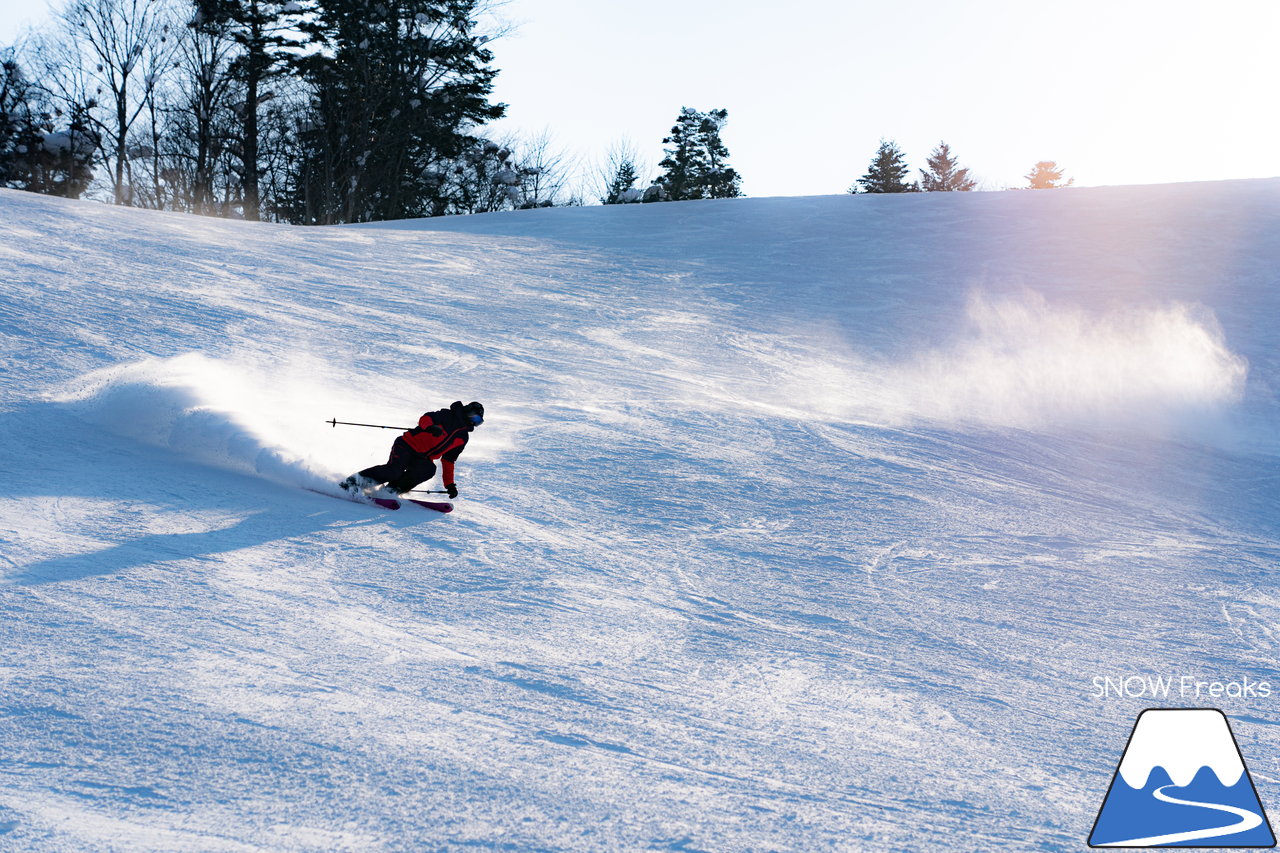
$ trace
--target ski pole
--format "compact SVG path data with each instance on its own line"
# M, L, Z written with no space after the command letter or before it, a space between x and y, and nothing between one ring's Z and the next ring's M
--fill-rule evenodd
M324 422L332 425L335 429L337 425L349 425L363 427L386 429L390 429L402 431L406 431L410 429L405 427L367 424L362 423L344 422L338 422L336 418Z
M448 494L448 492L444 490L411 490L405 494Z

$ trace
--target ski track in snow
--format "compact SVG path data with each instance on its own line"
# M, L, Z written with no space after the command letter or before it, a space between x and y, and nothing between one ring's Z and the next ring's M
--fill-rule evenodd
M1093 676L1175 672L1222 680L1273 674L1277 652L1280 467L1276 455L1280 181L940 197L767 199L529 212L360 227L306 229L205 220L0 192L0 602L0 850L899 850L1082 849L1133 719L1152 699L1093 699ZM395 425L456 399L485 401L488 416L458 466L462 497L454 514L388 513L301 490L384 458L394 433L328 427L329 417ZM1236 727L1264 804L1275 801L1275 698L1212 700L1229 714L1268 724Z

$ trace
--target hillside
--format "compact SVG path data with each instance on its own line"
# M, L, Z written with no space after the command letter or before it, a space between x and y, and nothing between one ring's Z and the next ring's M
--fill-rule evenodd
M1096 697L1094 677L1184 674L1208 681L1265 680L1275 669L1280 613L1280 329L1280 180L1056 191L757 199L553 210L318 229L208 220L0 191L0 754L0 849L52 851L1082 849L1134 718L1148 705L1221 707L1232 720L1264 806L1280 804L1280 682L1271 697ZM383 511L308 492L383 458L394 432L327 426L328 419L402 425L455 399L484 401L487 418L460 461L456 512Z

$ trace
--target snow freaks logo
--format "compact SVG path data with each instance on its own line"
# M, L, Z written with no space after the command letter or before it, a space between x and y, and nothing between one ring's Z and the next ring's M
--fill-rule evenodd
M1133 675L1124 676L1096 676L1092 680L1094 698L1110 698L1114 697L1135 698L1168 699L1171 693L1185 700L1202 700L1222 698L1270 698L1273 693L1273 687L1268 681L1251 679L1246 675L1238 680L1224 681L1209 681L1186 675L1177 676L1143 675Z
M1147 709L1139 715L1087 843L1092 847L1184 847L1247 848L1275 847L1275 839L1225 714L1216 709Z

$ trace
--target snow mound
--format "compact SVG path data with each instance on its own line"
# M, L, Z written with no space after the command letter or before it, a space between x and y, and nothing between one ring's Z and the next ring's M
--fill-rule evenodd
M337 468L290 450L289 421L296 422L308 405L303 401L322 396L294 383L273 382L271 375L262 369L232 361L221 361L196 352L172 358L150 359L93 371L51 397L82 419L109 432L166 449L193 460L225 469L256 474L280 483L334 492Z
M952 339L892 362L880 364L852 353L835 362L808 362L791 383L820 391L813 399L829 415L871 419L893 425L924 421L953 426L971 424L1041 430L1065 428L1137 429L1146 432L1197 432L1208 438L1224 413L1243 398L1248 362L1228 348L1214 314L1206 309L1183 303L1098 310L1052 303L1036 292L995 297L980 292L972 295Z

